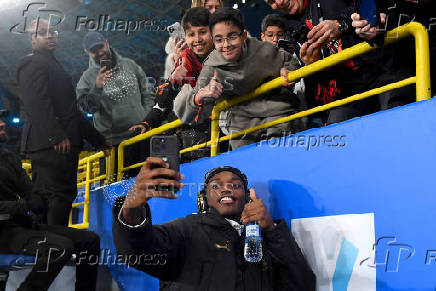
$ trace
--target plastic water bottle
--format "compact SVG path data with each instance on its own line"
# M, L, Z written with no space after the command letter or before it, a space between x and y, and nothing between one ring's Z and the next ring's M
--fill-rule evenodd
M253 222L246 225L246 232L244 250L244 256L246 261L251 262L257 262L261 261L263 255L262 252L262 238L260 234L260 228L257 222Z

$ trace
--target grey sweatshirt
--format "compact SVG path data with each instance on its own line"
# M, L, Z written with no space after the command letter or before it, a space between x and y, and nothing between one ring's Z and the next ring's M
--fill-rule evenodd
M154 91L152 83L148 82L145 72L133 60L120 56L116 51L112 49L116 62L112 79L101 88L95 87L95 83L100 67L90 56L89 61L89 67L82 75L76 87L76 93L79 105L84 112L90 113L94 114L93 120L95 128L107 138L113 145L117 145L124 140L132 137L136 135L128 130L131 126L141 123L152 107L154 103Z
M280 68L285 67L289 70L295 70L299 68L298 60L287 52L279 50L273 45L267 42L262 42L254 38L249 37L244 46L240 60L236 62L226 61L219 52L215 50L211 52L204 62L203 67L197 82L197 86L193 89L185 85L175 100L174 107L174 111L184 124L192 124L199 111L199 107L194 102L194 96L200 89L208 84L213 76L216 69L218 73L218 81L223 85L224 89L222 94L218 101L233 98L250 92L263 83L272 79L280 76ZM221 117L231 123L230 116L234 115L243 116L248 118L253 117L261 118L278 116L294 112L299 102L295 94L286 89L279 88L252 100L242 103L227 110ZM202 115L204 120L198 120L200 123L205 121L204 118L211 114L206 112Z

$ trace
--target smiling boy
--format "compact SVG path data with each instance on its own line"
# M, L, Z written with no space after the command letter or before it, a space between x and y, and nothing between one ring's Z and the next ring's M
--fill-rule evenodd
M210 32L209 23L210 13L205 7L195 7L187 10L183 17L181 22L185 33L185 40L188 47L181 55L172 74L167 82L159 86L156 95L156 102L149 114L145 118L141 124L133 126L130 130L139 130L143 133L152 128L159 127L164 120L171 121L177 119L172 112L174 99L179 95L183 96L189 94L196 85L196 81L202 69L202 64L205 59L213 49L212 37ZM206 141L208 137L209 124L197 124L194 126L186 126L182 128L181 135L183 147L189 147ZM189 153L185 153L182 157L182 161L188 161L202 157L207 154L207 149Z
M287 77L288 70L294 70L298 68L298 60L286 52L280 51L270 43L260 41L254 38L248 37L244 27L242 15L238 10L230 8L221 8L211 15L210 24L215 50L211 52L204 62L196 87L185 101L175 108L175 112L183 123L203 122L206 120L198 118L198 112L201 112L204 98L211 97L218 100L234 98L252 91L264 82L280 76ZM268 94L233 107L222 113L220 126L225 134L242 130L292 114L295 107L289 98L285 98L279 94ZM257 141L265 132L256 132L244 137L244 140L232 140L230 143L233 149ZM281 124L266 131L267 137L282 136L284 131L289 132L290 124ZM201 116L210 116L209 111Z

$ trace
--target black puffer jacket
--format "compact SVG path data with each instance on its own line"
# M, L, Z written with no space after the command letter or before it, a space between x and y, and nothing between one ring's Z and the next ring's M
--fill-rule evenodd
M131 255L150 254L159 255L160 260L150 261L142 261L134 267L160 279L160 290L203 290L245 290L249 291L264 290L302 290L306 291L315 290L316 279L284 221L279 221L274 230L262 231L263 243L263 260L259 263L247 263L243 257L244 239L238 235L236 230L221 216L213 210L205 214L195 214L157 226L152 226L150 222L136 228L131 228L120 223L118 217L122 200L115 203L114 212L113 234L118 254ZM147 221L152 221L150 216ZM148 206L147 213L150 213Z

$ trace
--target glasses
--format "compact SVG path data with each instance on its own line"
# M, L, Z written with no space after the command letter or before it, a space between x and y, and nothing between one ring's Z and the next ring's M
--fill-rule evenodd
M240 33L232 33L230 34L226 37L225 38L221 37L214 37L214 39L213 40L216 46L220 46L224 45L224 44L226 40L230 43L234 42L237 39L244 33L242 32Z
M48 37L50 35L56 37L57 37L59 33L58 32L58 31L51 29L47 30L45 29L41 29L36 32L37 33L32 33L32 35L34 35L42 37Z

